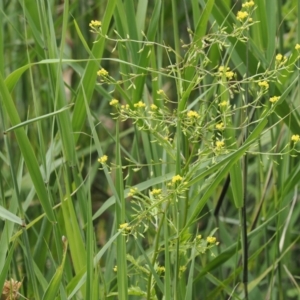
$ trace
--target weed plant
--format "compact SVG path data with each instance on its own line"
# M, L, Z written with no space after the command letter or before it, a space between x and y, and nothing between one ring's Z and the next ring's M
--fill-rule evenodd
M4 1L0 3L0 93L1 97L0 108L0 215L1 219L0 276L2 299L153 299L300 299L298 257L299 234L297 223L299 218L298 181L300 174L298 159L300 132L298 107L300 31L295 14L300 8L300 1L225 1L204 0L132 1L111 0L107 1L66 1L62 4L54 1Z

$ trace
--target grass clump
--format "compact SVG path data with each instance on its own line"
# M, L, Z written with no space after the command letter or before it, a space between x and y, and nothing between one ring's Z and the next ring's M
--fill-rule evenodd
M278 299L298 299L298 267L291 263L297 256L298 231L295 225L299 214L297 206L298 184L298 146L300 130L298 121L299 45L279 27L281 23L294 21L284 13L292 4L285 4L282 11L267 2L208 1L135 3L108 0L103 7L93 3L91 8L79 2L64 2L64 6L40 3L35 7L13 1L2 8L1 32L10 25L11 31L3 40L0 60L3 64L0 79L1 107L1 200L0 214L2 221L0 260L2 299L16 299L21 295L29 299ZM26 54L21 60L16 59L21 47L17 44L10 45L17 34ZM14 4L23 20L18 20L13 11Z

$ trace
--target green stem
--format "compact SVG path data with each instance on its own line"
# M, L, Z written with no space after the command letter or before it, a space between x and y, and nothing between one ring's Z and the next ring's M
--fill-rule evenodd
M168 210L170 203L171 202L168 202L159 224L155 240L153 253L152 264L154 266L158 255L159 239L160 234L162 227L164 223L165 216ZM147 295L147 299L150 299L151 293L151 287L152 275L151 271L148 278ZM169 241L165 241L166 244Z

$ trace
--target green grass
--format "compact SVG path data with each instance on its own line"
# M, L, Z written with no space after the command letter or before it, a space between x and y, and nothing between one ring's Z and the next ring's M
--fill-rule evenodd
M299 241L298 219L299 145L299 51L295 47L300 41L300 31L297 19L300 1L256 1L254 7L246 8L238 1L191 0L187 1L91 1L37 2L23 1L1 1L0 9L0 284L4 300L9 296L15 300L17 293L28 299L185 299L300 299L298 255ZM236 16L240 10L249 12L249 16L239 21ZM88 26L92 20L101 21L101 26Z

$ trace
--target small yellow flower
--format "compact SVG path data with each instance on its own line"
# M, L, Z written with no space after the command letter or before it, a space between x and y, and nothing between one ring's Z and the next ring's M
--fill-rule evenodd
M138 190L135 186L135 188L130 188L128 195L128 197L130 197L134 195L138 192Z
M233 78L234 74L235 73L231 71L227 71L225 74L226 77L230 80Z
M107 159L108 161L108 156L106 155L104 155L98 159L98 162L102 164L106 163Z
M163 266L158 266L157 268L157 272L160 273L158 274L165 273L165 267Z
M140 102L134 104L134 107L141 108L145 107L146 106L145 103L141 102L143 101L138 101Z
M199 114L195 111L191 110L187 113L187 117L191 119L194 118L199 118Z
M92 20L89 24L89 25L91 28L100 27L102 25L101 21L96 20Z
M272 103L276 103L280 98L279 96L274 96L272 97L268 100Z
M101 69L97 71L97 75L99 76L106 77L108 75L108 71L103 68L101 68Z
M218 124L216 124L215 128L216 126L216 129L220 130L224 130L224 123L222 122Z
M300 50L300 44L297 43L295 47L296 50Z
M113 271L116 272L117 272L117 266L114 266Z
M238 11L237 16L236 17L238 21L244 21L242 20L248 17L248 13L244 11Z
M124 110L128 110L129 108L129 104L125 104L127 105L121 105L121 109ZM118 101L118 100L117 99L117 101Z
M157 94L160 95L164 95L165 94L163 90L161 89L157 91Z
M268 89L269 87L269 85L267 81L262 81L258 82L258 85L263 88Z
M200 234L196 236L196 239L199 240L202 238L202 235Z
M220 103L219 104L220 107L227 107L228 105L228 101L225 100Z
M131 228L128 223L122 223L124 224L120 224L119 227L121 229L130 230Z
M115 106L119 104L119 101L117 99L112 99L109 103L111 106Z
M179 175L175 175L174 177L173 175L172 182L174 185L177 181L181 181L182 179L183 178Z
M207 243L211 244L215 244L216 242L216 238L211 236L208 236L206 240L207 240Z
M150 108L152 109L150 110L157 110L158 108L155 104L151 104Z
M249 1L247 2L246 2L243 4L242 5L243 8L249 8L253 6L254 6L255 2L254 4L254 1Z
M216 141L215 143L217 150L219 150L223 148L225 144L224 141L218 141L220 140Z
M218 70L220 73L224 72L224 71L228 71L231 69L228 67L226 67L226 70L225 69L225 67L224 66L220 66L218 69Z
M283 55L281 54L277 54L275 58L277 62L279 62L283 59Z
M160 189L154 189L149 193L152 195L157 195L161 194L162 190Z
M297 143L300 139L300 137L297 133L296 135L292 135L291 140L295 143Z

